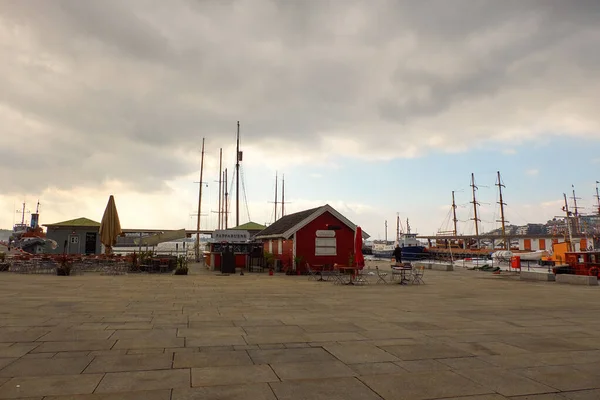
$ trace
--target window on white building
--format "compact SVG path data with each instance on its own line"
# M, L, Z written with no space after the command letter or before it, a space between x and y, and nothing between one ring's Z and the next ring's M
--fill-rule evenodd
M315 240L315 256L333 256L337 255L336 246L336 238L317 237Z

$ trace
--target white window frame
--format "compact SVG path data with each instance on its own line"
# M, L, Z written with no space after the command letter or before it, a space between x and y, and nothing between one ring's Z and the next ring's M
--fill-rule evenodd
M315 256L337 256L337 239L334 237L315 237Z

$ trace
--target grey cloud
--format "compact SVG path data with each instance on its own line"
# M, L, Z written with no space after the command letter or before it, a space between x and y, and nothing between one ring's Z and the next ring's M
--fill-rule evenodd
M600 66L596 45L599 39L600 1L485 1L475 0L371 1L235 1L60 1L26 0L0 3L0 57L8 62L0 64L0 106L41 126L37 134L45 143L33 153L43 168L14 168L32 155L30 147L1 148L0 172L10 171L15 178L5 186L9 193L48 186L90 185L116 178L141 189L165 190L164 181L196 171L197 161L179 157L197 146L202 135L209 138L213 147L231 145L236 120L242 120L243 143L265 146L320 150L328 134L358 141L365 152L389 154L399 143L421 155L428 150L420 140L430 134L442 135L448 140L469 141L464 119L465 107L500 97L505 102L468 122L493 133L529 124L553 104L571 99L585 121L600 125L589 101L583 100L578 91L598 85L591 79ZM0 121L3 132L31 137L27 124L8 128ZM528 88L532 97L504 100L517 88ZM529 115L515 120L505 116L515 111L512 106ZM549 120L547 128L565 129ZM499 117L488 118L496 110Z

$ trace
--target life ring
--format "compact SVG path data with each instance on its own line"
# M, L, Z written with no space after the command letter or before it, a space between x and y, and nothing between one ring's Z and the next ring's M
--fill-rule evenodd
M593 267L589 269L589 276L596 276L597 278L598 274L598 270L599 271L597 267Z

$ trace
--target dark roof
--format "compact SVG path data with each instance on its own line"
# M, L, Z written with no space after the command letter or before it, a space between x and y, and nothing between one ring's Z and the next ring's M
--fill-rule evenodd
M315 208L287 215L281 218L263 230L259 232L256 236L282 235L289 230L310 216L317 211L323 207Z

